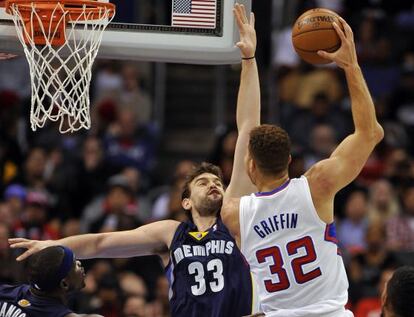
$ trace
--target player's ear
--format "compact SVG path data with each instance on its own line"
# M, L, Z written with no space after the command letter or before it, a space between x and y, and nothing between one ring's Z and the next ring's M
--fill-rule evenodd
M251 155L248 160L248 165L250 172L254 172L258 169L257 168L255 161L252 159Z
M69 289L69 285L66 279L62 279L60 283L60 287L66 291Z
M292 160L292 156L290 155L289 154L288 162L288 166L289 166Z
M189 198L184 198L182 201L182 207L187 211L191 210L191 202Z

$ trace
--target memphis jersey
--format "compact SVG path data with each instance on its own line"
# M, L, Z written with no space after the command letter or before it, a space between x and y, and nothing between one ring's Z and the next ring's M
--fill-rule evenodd
M252 314L253 299L252 280L248 265L229 232L219 218L215 225L205 232L198 232L196 226L190 222L181 223L176 230L170 249L170 261L165 270L170 283L170 303L172 316L187 317L195 316L222 317L238 317Z
M13 286L7 285L0 285L0 317L63 317L68 315L73 312L56 299L48 299L35 296L30 291L30 286L28 285Z
M299 317L338 317L353 316L351 312L345 311L344 306L347 302L347 294L348 282L343 262L338 249L334 223L328 225L320 219L315 209L306 177L288 180L285 184L270 192L258 193L240 198L240 220L241 250L250 265L251 271L254 279L257 283L258 298L261 310L268 316Z

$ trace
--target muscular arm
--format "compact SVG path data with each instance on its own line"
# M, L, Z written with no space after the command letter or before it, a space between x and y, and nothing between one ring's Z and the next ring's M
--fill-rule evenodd
M260 124L260 86L257 66L255 58L247 60L242 60L242 69L237 104L237 111L236 116L238 132L238 137L236 145L232 174L230 183L226 191L225 198L240 197L255 191L255 187L251 182L245 170L244 159L247 152L249 139L249 134L252 129ZM254 15L251 13L250 22L247 18L244 6L236 5L234 11L240 34L240 41L236 45L240 48L242 57L247 58L255 56L256 47L256 35L254 27Z
M55 245L63 245L72 249L76 255L78 259L101 258L107 258L130 257L146 255L157 254L157 250L170 246L173 237L179 222L171 220L165 220L152 223L133 230L95 234L88 234L75 236L53 241L33 241L21 238L9 239L9 242L12 248L26 248L26 251L16 259L19 261L23 260L29 256L47 247Z
M248 176L244 164L244 159L248 150L249 135L252 128L257 127L260 123L260 86L257 65L255 59L248 60L242 60L242 70L237 105L237 118L238 136L235 153L231 180L225 194L221 215L224 223L239 244L238 240L240 230L239 223L239 210L238 208L240 197L256 190ZM234 13L240 34L240 42L236 44L240 48L242 57L247 58L254 56L256 48L256 33L254 27L254 16L252 13L249 22L243 5L235 5Z
M353 121L355 128L354 133L343 140L329 158L318 163L309 170L305 175L309 182L314 203L317 210L322 220L329 222L333 222L333 199L336 193L355 179L359 174L373 150L383 137L383 129L379 124L376 117L374 105L370 94L357 61L352 31L348 24L342 19L340 20L344 28L344 32L335 24L334 26L342 41L342 46L337 52L333 53L320 52L320 55L336 62L340 67L344 69L351 100Z

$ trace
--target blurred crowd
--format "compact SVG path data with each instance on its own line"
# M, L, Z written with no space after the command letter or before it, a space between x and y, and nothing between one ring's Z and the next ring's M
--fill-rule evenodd
M150 65L116 61L97 61L92 84L92 130L61 136L53 123L34 133L29 131L28 112L30 105L30 80L24 58L0 62L0 283L16 283L24 280L24 264L15 263L16 253L8 248L7 237L24 237L32 239L56 239L82 233L131 229L154 220L165 219L186 220L181 205L181 187L194 162L185 157L171 159L170 173L160 179L157 167L163 134L153 122L150 80L152 70ZM329 7L343 15L353 27L360 64L375 102L378 117L385 130L385 138L372 155L357 180L338 194L335 203L338 236L350 283L349 306L357 317L380 317L380 292L395 268L404 264L414 265L414 159L414 61L414 6L412 1L321 1L299 1L293 18L309 7ZM278 74L274 86L280 99L275 104L280 110L280 124L289 132L293 143L291 177L299 177L314 163L329 156L338 143L352 131L352 115L345 80L341 71L331 66L317 68L301 63L293 51L288 28L279 31L274 41L274 67L260 70L264 75L273 70ZM87 268L86 289L72 299L71 307L84 313L98 313L110 317L169 316L168 305L169 286L158 257L143 257L134 259L92 260L83 262ZM220 166L224 172L226 183L230 178L237 132L230 127L216 137L214 148L202 158Z

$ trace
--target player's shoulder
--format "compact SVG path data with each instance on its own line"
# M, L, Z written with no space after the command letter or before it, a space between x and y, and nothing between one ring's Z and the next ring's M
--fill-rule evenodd
M160 231L168 233L172 233L175 232L175 231L181 223L181 222L174 220L162 220L160 221L153 222L148 225L147 225L149 229L150 227L152 231Z
M4 284L0 284L0 296L5 295L17 296L16 294L27 291L29 287L29 286L25 284L15 285Z

